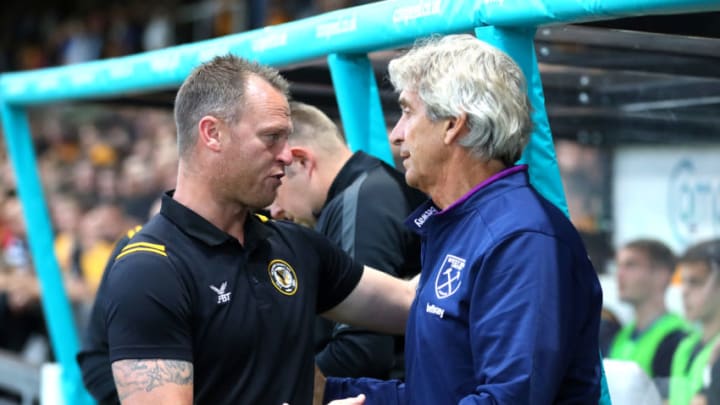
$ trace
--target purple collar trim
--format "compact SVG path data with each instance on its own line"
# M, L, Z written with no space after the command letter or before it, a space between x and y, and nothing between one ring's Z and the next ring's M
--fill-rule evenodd
M437 215L443 214L447 212L455 207L459 205L468 199L475 193L482 188L498 180L518 172L526 171L529 165L517 165L503 170L499 172L488 178L473 188L463 196L443 210L437 213Z

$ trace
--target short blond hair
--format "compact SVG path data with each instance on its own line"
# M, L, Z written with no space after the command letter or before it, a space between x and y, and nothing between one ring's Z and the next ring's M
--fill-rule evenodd
M254 75L263 79L289 99L289 84L280 74L277 69L244 59L240 57L228 54L216 57L196 67L185 80L176 94L174 109L174 117L177 130L178 153L180 158L186 156L197 138L196 127L201 118L206 115L212 115L224 120L231 124L237 123L240 119L245 102L245 94L248 78Z
M345 147L345 140L339 128L326 114L316 107L311 105L296 101L292 101L290 105L293 128L293 132L289 138L288 142L293 146L303 145L308 146L328 152L336 151L339 148Z

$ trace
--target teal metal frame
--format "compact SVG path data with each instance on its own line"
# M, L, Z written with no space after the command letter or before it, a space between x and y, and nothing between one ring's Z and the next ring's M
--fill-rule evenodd
M394 167L394 162L387 138L387 130L380 100L379 92L373 68L366 54L330 54L328 58L328 62L347 143L352 150L362 150L374 155Z
M362 149L391 162L386 131L375 80L366 53L373 51L407 45L422 37L476 30L476 35L506 51L516 59L528 78L528 89L533 106L535 130L522 158L531 166L531 180L538 190L567 213L567 209L555 157L532 40L535 28L542 25L608 19L640 15L716 11L720 10L719 0L541 0L530 2L523 0L397 0L382 2L341 10L294 22L151 52L76 65L0 75L0 112L7 145L29 233L29 243L43 291L43 305L54 352L63 369L62 380L63 396L68 404L93 403L82 385L79 370L74 359L78 349L78 339L57 260L53 254L52 229L41 185L26 112L28 106L75 100L112 97L131 92L144 92L178 87L194 67L214 56L231 53L277 67L329 55L328 60L348 141L353 150Z

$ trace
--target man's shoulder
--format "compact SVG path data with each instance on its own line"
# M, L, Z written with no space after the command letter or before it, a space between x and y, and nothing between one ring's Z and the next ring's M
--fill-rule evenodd
M358 151L353 156L336 178L335 181L341 189L338 194L344 193L356 187L362 193L387 190L402 190L408 187L404 180L404 175L377 157Z
M506 235L528 232L532 232L559 239L574 240L580 237L567 216L559 209L534 190L530 185L510 188L481 199L472 200L473 209L477 215L473 216L468 220L482 222L483 227L488 229L490 233L499 237Z
M658 346L664 348L669 352L674 353L677 347L689 334L688 328L679 326L678 327L664 332L666 332L663 337Z
M423 193L407 185L403 174L397 171L383 162L381 164L369 169L356 178L354 182L340 193L332 200L328 202L328 206L342 206L349 203L355 204L364 211L390 211L395 215L400 215L402 220L414 209L428 199Z
M279 243L284 245L303 246L313 245L328 240L320 232L310 227L302 225L286 220L267 219L261 224L269 229L268 239L274 243Z
M159 257L166 261L169 256L170 247L177 243L177 238L173 235L178 232L170 226L168 221L157 215L144 225L129 230L117 244L114 253L114 257L110 259L117 263L129 260L136 264L139 262L149 261L156 265Z
M117 250L115 256L109 259L112 263L108 266L106 282L102 286L103 292L108 298L104 300L106 308L111 300L116 300L134 299L135 295L149 292L156 293L164 291L185 291L196 283L192 270L202 263L203 255L196 254L194 249L188 249L186 245L174 243L172 239L166 238L154 232L145 225L143 229L127 240L127 244Z
M408 193L405 189L405 184L396 182L381 166L359 175L352 184L336 194L326 202L321 211L316 229L327 236L331 236L333 232L327 230L332 229L339 230L348 224L352 224L356 227L396 224L400 224L415 207L415 202L408 198Z
M482 230L481 234L476 233L475 244L482 243L487 252L503 251L510 246L532 244L535 257L538 258L542 255L548 255L560 249L569 253L568 260L572 257L576 266L593 269L581 237L567 217L555 207L547 205L530 191L526 191L518 194L511 192L489 201L476 200L473 211L467 212L454 230L468 240L473 240L473 236L467 237L475 230ZM595 276L595 270L583 274ZM526 199L517 199L518 196L527 197Z
M408 186L404 178L404 174L398 171L384 162L380 161L378 165L371 168L366 171L368 177L364 184L367 189L381 189L396 190L403 193L406 190L415 190Z

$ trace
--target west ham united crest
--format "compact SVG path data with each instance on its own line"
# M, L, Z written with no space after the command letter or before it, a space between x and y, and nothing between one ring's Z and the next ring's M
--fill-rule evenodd
M435 293L438 299L443 299L449 297L455 293L461 285L462 281L462 271L465 266L465 259L453 255L447 254L437 274L435 282Z
M268 271L270 279L274 287L284 295L294 295L298 288L298 281L294 270L287 262L277 259L272 261L271 261L268 267Z

